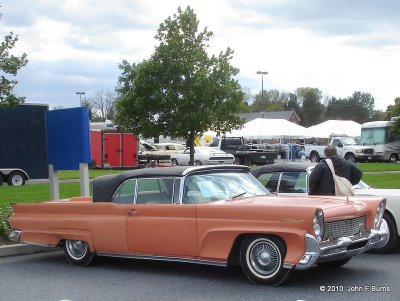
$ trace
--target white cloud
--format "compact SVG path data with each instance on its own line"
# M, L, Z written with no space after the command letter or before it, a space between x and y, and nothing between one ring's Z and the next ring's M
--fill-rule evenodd
M194 9L200 22L200 28L206 27L215 33L211 42L211 52L216 53L229 47L235 51L233 64L240 69L239 82L257 93L261 87L261 78L255 71L261 70L270 72L264 79L264 88L292 91L299 87L307 86L319 88L325 94L337 97L348 97L355 91L369 92L375 98L376 108L384 110L400 93L396 80L400 66L400 20L397 15L400 8L400 2L393 0L320 1L316 0L297 1L293 0L224 0L168 0L138 1L118 0L61 0L57 1L43 0L14 0L3 4L0 34L4 35L11 30L20 36L16 52L27 52L30 62L21 72L16 90L19 95L26 96L28 102L41 102L68 107L77 106L79 101L75 91L85 91L88 98L98 90L114 90L119 74L118 63L125 59L131 62L138 62L150 56L156 44L154 37L160 23L177 12L178 5L184 8L189 5Z

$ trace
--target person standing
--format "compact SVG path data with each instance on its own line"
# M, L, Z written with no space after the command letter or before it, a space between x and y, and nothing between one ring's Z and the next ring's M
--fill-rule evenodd
M332 173L328 165L325 160L323 160L315 166L310 175L309 180L309 195L335 195L335 186ZM332 145L328 145L324 150L326 158L331 160L333 164L336 175L346 178L350 181L352 185L356 185L360 181L362 177L362 171L356 166L337 155L336 147Z

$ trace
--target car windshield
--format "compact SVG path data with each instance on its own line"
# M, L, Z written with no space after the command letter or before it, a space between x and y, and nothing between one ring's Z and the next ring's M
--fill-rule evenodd
M188 204L227 200L239 197L263 195L269 194L269 191L256 179L251 174L244 172L219 172L217 173L213 173L190 175L186 177L185 181L182 202Z
M354 139L352 138L343 138L341 139L343 144L346 145L356 145L356 143Z

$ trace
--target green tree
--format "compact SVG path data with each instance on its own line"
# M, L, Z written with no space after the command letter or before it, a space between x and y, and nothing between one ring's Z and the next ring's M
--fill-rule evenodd
M325 106L321 102L322 96L322 92L316 88L304 87L296 89L296 93L298 101L301 105L301 108L299 112L299 116L301 120L301 124L306 127L308 127L319 123L322 121L325 111Z
M289 93L287 96L287 98L284 106L284 110L289 111L294 110L292 111L299 112L300 112L301 106L297 98L297 95L294 93Z
M284 92L280 92L279 90L275 89L271 89L258 94L255 96L255 100L251 106L251 112L274 111L280 111L284 110L286 103L288 99L288 93Z
M209 129L219 132L236 128L244 122L236 115L244 108L244 95L238 81L233 78L240 71L230 64L234 52L229 48L217 55L208 56L209 41L214 35L205 28L199 32L199 22L192 8L188 7L184 10L178 7L178 13L168 18L161 24L155 37L159 44L150 58L137 64L129 64L126 60L119 65L122 71L117 89L118 95L116 106L115 123L121 127L147 137L166 135L185 138L190 142L191 152L191 164L193 164L194 139Z
M333 119L352 120L359 123L362 123L373 120L374 116L380 116L374 109L374 99L369 93L355 92L354 91L353 95L344 99L337 99L334 97L330 98L327 102L326 119Z
M400 97L398 97L394 100L395 104L393 105L389 105L387 108L386 112L386 116L387 120L389 120L393 117L398 117L395 121L392 127L392 129L399 137L400 135Z
M11 31L4 39L0 46L0 108L13 107L19 104L24 102L25 98L23 97L18 97L14 94L13 90L15 86L18 82L15 78L19 69L26 65L28 61L26 58L27 56L25 53L18 57L11 54L10 51L14 48L16 43L18 40L18 36L14 36L14 35ZM6 78L7 74L11 76L11 78ZM2 16L0 12L0 18Z

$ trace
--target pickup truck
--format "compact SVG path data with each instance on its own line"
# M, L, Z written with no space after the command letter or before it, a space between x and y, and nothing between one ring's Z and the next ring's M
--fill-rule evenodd
M330 141L330 145L336 146L338 155L342 157L346 160L355 164L356 160L356 150L362 147L357 145L354 139L349 137L333 137ZM327 145L305 144L305 157L310 159L313 162L318 162L322 159L325 159L326 157L324 153L324 150Z
M245 145L243 137L225 137L220 138L216 138L210 145L210 147L214 147L219 149L229 154L234 155L235 159L235 164L244 165L258 165L273 164L275 159L277 158L277 152L272 149L271 150L265 149L256 149L249 145Z

